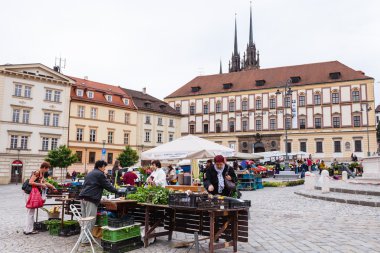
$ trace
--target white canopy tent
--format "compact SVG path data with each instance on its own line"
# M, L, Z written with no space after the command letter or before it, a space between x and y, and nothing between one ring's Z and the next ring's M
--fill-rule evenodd
M235 152L233 156L232 157L228 157L226 158L231 159L248 160L252 160L263 159L264 157L265 156L261 155L263 153L249 153Z

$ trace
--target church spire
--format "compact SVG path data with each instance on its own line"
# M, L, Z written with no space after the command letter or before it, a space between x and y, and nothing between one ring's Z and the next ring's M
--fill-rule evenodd
M246 53L246 59L245 57L243 66L244 70L255 69L260 69L258 56L256 53L256 46L253 40L253 34L252 15L252 3L251 1L250 10L250 18L249 42L247 46Z
M235 28L234 43L234 55L235 57L238 53L237 38L237 26L236 17L236 13L235 15Z
M240 63L240 55L238 51L237 38L237 27L236 16L236 12L235 14L235 24L234 41L234 50L232 54L231 61L231 67L229 68L229 72L237 72L241 70Z
M220 74L224 73L222 71L222 61L220 59L220 67L219 74Z
M253 34L252 19L252 2L250 2L250 24L249 39L249 46L252 46L253 44Z

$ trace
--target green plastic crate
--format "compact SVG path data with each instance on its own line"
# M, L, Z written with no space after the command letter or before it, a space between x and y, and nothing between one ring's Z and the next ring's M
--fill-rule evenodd
M129 226L121 228L115 228L103 227L102 230L102 239L109 242L116 242L136 237L141 236L140 231L140 226L138 225L131 225L133 226Z
M60 224L55 225L55 224L53 225L49 225L49 234L53 236L58 236L59 232L61 227Z
M96 225L103 226L107 226L108 224L108 218L106 214L102 215L97 215Z

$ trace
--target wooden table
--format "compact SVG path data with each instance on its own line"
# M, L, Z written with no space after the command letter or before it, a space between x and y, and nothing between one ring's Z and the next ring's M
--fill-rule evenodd
M73 219L73 214L71 213L70 206L72 204L76 201L80 201L79 200L71 198L56 198L55 201L57 201L62 202L61 215L61 228L65 227L64 226L64 222L65 208L67 209L66 212L66 214L71 215L71 219ZM80 211L80 208L79 209Z
M117 212L119 217L126 215L128 213L128 209L135 207L136 207L137 203L137 201L133 200L114 200L104 199L106 200L101 200L100 204L104 206L106 210L112 211L116 211Z

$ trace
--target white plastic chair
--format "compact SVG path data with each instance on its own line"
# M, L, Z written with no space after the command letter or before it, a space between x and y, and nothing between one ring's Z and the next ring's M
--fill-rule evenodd
M96 241L92 235L91 231L89 231L90 222L97 218L93 216L83 218L77 208L74 204L70 204L70 209L73 214L73 215L80 225L81 229L81 232L79 237L74 247L71 251L70 253L76 252L79 245L84 237L86 237L90 243L91 247L93 253L95 253L95 252L92 241L93 241L101 248L102 248L100 244Z

